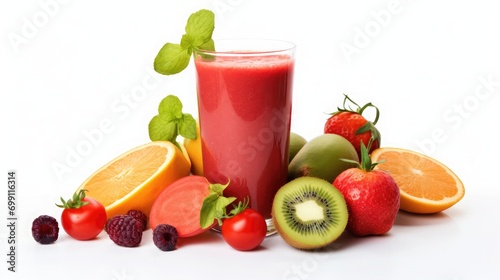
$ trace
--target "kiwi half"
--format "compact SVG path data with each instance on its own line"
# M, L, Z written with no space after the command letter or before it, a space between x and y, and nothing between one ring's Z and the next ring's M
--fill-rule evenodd
M321 248L333 242L342 234L346 227L348 219L348 215L346 203L342 194L330 183L326 180L314 177L300 177L287 183L279 189L274 198L272 210L272 217L275 227L279 234L287 243L296 248L305 250Z

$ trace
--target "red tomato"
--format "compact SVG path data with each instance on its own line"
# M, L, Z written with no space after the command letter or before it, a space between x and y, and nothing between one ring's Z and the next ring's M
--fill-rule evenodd
M247 208L240 213L230 218L225 219L223 222L221 231L224 239L230 246L237 250L244 251L251 250L259 246L266 237L267 229L267 225L262 215L253 209Z
M61 215L61 220L62 226L66 233L77 240L87 240L95 238L104 228L107 221L107 215L104 207L101 203L94 199L89 197L86 197L82 191L77 201L73 200L74 201L67 202L62 206L64 209Z

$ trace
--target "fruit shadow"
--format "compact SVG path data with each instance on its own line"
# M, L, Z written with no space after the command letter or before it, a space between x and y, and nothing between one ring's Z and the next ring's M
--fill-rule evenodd
M363 243L370 242L374 238L387 238L390 234L380 235L375 235L363 236L361 237L353 235L349 232L346 229L339 238L332 243L317 252L326 252L324 253L332 252L337 252L357 246L361 245L361 247Z
M179 247L201 244L219 243L223 243L224 241L219 233L210 230L195 236L183 238L179 238L177 245Z
M394 225L399 226L422 226L448 223L453 221L448 215L442 212L435 213L431 214L418 214L410 213L402 210L398 212Z
M453 223L453 219L446 214L442 212L431 214L415 214L403 211L399 211L394 224L396 226L422 226L440 224L449 223ZM320 253L336 252L361 245L364 243L369 242L375 238L389 238L391 234L390 232L382 235L371 235L359 237L350 233L346 230L336 241L325 247L314 251Z

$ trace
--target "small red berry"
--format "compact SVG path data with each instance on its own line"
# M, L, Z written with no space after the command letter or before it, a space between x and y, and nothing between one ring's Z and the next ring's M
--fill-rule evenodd
M143 226L142 222L130 216L126 215L117 215L109 220L106 227L109 236L112 241L116 244L120 246L129 247L138 247L142 240L143 229L142 231Z
M165 251L171 251L175 249L177 243L178 237L178 233L175 227L172 226L167 224L160 224L155 227L153 231L153 241L154 243L160 250Z

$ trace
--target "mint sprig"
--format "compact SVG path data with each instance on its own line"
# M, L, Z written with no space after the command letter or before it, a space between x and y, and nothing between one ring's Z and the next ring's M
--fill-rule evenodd
M197 136L196 131L196 121L192 115L188 113L183 113L182 110L183 106L179 98L173 95L169 95L160 102L158 109L158 115L154 116L149 123L148 128L149 132L149 136L152 141L166 140L171 142L181 149L179 144L176 140L178 135L182 136L189 139L196 139Z
M186 33L182 36L180 44L171 43L167 43L161 48L154 61L154 68L156 72L165 75L170 75L179 73L189 65L190 58L194 49L215 50L214 42L212 38L212 34L215 27L215 17L213 11L202 9L190 15L185 28Z
M209 184L209 195L205 197L200 212L200 225L203 230L207 228L214 224L214 221L217 221L219 226L224 222L221 220L233 217L244 211L248 207L249 203L249 199L245 199L237 204L233 204L233 208L228 214L226 208L237 199L234 197L223 197L223 191L229 186L229 180L228 183L224 185L220 184Z

